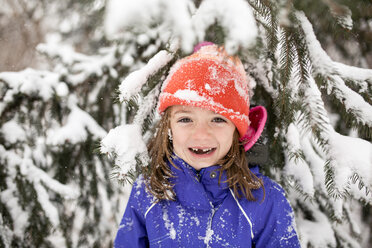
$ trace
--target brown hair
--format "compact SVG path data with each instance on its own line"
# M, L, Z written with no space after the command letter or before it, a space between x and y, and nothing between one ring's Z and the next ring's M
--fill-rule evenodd
M146 185L149 192L155 196L159 200L175 200L175 195L173 185L169 182L169 178L172 177L172 173L166 161L168 161L177 168L172 161L171 157L173 152L173 147L168 135L170 128L170 107L163 114L156 128L155 134L148 144L149 155L151 159L150 168L143 173L146 179ZM222 172L226 170L227 176L227 181L229 186L237 197L242 198L241 192L245 198L252 201L256 200L251 191L253 189L263 188L265 196L265 192L262 180L252 173L248 167L247 160L245 156L245 151L242 144L239 141L239 134L237 130L235 130L232 145L228 153L219 163L221 165L220 172L219 183L220 183Z

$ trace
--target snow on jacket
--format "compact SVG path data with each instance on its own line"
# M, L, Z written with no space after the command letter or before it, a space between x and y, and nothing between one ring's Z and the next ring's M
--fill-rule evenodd
M179 158L175 158L174 163L180 169L170 166L175 177L171 180L174 184L174 190L176 194L176 201L158 201L147 191L143 177L139 177L133 186L130 197L115 240L115 248L123 247L127 248L136 247L245 247L287 247L300 247L295 228L293 211L286 198L283 189L269 178L259 174L257 166L250 170L263 180L266 193L264 201L262 188L251 191L258 201L249 201L245 198L237 198L225 182L226 176L223 172L220 185L218 183L219 175L218 166L213 166L202 169L198 174L194 169Z

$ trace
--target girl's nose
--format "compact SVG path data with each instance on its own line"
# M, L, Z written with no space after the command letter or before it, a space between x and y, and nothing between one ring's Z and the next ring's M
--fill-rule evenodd
M209 137L211 132L211 128L208 124L209 123L204 123L199 123L196 125L195 125L193 133L194 138L200 139L207 138Z

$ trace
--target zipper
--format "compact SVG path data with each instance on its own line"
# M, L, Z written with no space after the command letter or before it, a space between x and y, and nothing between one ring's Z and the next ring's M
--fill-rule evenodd
M195 177L199 183L201 181L201 177L200 172L196 172L196 177Z
M210 204L212 208L211 209L211 214L209 218L207 228L204 239L204 243L208 246L205 247L210 248L211 248L210 243L212 241L212 237L214 233L213 229L212 228L212 223L214 216L217 211L219 207L219 205L216 209L213 205L211 201Z

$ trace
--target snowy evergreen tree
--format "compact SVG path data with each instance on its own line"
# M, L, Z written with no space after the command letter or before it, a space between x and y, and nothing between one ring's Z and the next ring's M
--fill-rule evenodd
M191 52L192 46L205 40L224 45L229 53L238 54L245 63L247 71L254 80L252 86L253 104L265 105L270 112L265 135L248 155L252 163L260 162L265 173L280 182L286 189L296 213L297 226L303 247L369 247L371 243L371 226L372 150L371 140L372 116L372 71L338 62L331 58L320 44L318 36L335 50L334 54L346 62L368 67L368 61L359 55L370 53L366 45L353 37L353 12L357 12L355 25L358 31L369 30L370 17L363 16L363 8L371 8L371 4L361 1L357 3L350 1L262 1L257 0L211 1L141 1L137 4L127 4L114 0L110 2L115 10L105 22L110 34L122 34L122 30L129 30L141 37L152 36L157 32L160 41L169 44L166 50L160 51L143 67L128 75L119 87L120 101L125 105L133 100L139 108L132 121L111 131L102 142L101 151L116 154L115 172L119 180L132 180L147 162L145 144L152 131L145 119L156 120L156 99L161 82L173 60ZM352 37L347 42L357 48L351 51L337 37L342 32ZM320 34L316 34L311 21L311 17ZM125 144L124 140L131 140L130 144ZM119 140L115 137L128 137Z
M102 79L93 74L72 72L75 67L86 63L96 63L93 59L80 61L85 58L82 54L64 53L72 58L69 70L63 62L57 64L61 72L37 71L30 68L20 72L5 72L0 74L0 83L2 99L1 106L1 217L1 247L99 247L108 246L112 241L113 231L112 226L114 222L120 190L109 180L110 164L107 159L95 152L99 140L106 135L102 118L107 118L113 125L119 121L111 116L115 105L107 93L111 88L102 85L111 85L115 87L115 81L105 72L101 72ZM95 67L97 74L99 68Z
M363 13L363 9L372 9L371 4L365 1L350 1L320 0L310 2L282 0L204 0L200 1L182 0L109 0L105 7L104 27L97 24L97 30L105 30L105 35L92 38L93 47L98 48L101 40L106 42L90 56L75 52L66 42L50 42L38 46L38 51L50 59L50 71L29 69L18 72L0 72L0 213L0 247L110 247L128 195L123 187L115 181L131 182L141 170L146 169L148 158L145 145L158 118L155 109L161 84L175 60L192 52L193 45L205 40L224 45L230 54L238 54L243 61L252 83L252 104L263 105L268 109L269 117L264 135L247 155L252 163L260 163L262 170L285 187L296 215L297 228L303 247L370 247L372 243L372 192L372 70L360 68L369 66L370 46L354 34L371 31L371 17ZM99 145L102 153L109 154L112 159L98 152ZM336 38L344 34L346 42ZM341 60L337 62L330 55L334 55ZM327 54L323 47L332 52Z
M76 52L72 46L74 37L64 40L56 33L52 33L55 37L49 43L38 45L37 50L48 58L50 70L27 69L19 72L0 72L1 101L0 106L0 142L1 180L0 209L1 213L0 224L0 247L111 247L117 228L117 224L125 207L125 203L128 196L125 188L112 179L112 161L98 151L99 143L111 128L129 121L131 111L118 104L116 91L119 83L129 71L142 67L151 55L151 50L161 50L161 47L153 46L149 48L135 35L127 34L127 38L120 43L113 42L112 47L103 47L92 56ZM99 35L98 40L103 40Z

